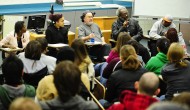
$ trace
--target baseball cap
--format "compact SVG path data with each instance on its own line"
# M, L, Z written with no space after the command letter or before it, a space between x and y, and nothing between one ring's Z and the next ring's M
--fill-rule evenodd
M165 15L163 18L164 21L168 22L172 22L173 21L173 17L170 15Z

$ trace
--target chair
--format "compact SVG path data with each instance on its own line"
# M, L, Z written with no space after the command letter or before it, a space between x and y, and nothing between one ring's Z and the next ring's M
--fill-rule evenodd
M23 78L25 83L33 86L36 88L38 86L38 82L44 77L47 75L48 71L47 66L45 67L39 71L35 73L25 73L23 74Z
M116 41L113 39L109 39L109 41L111 45L112 48L114 48L117 42L118 41Z
M76 27L75 34L75 39L79 38L78 37L78 34L79 30L78 32L79 28L80 27Z
M104 108L99 102L94 95L90 92L89 92L91 96L94 101L98 106L100 110L106 110Z
M68 33L68 43L70 47L72 43L75 38L75 33L70 31Z
M102 30L102 33L104 37L105 42L108 44L110 44L109 40L111 37L111 30Z
M96 84L94 89L93 94L96 98L98 100L106 98L105 97L105 92L106 90L104 86L95 78L94 79L94 80Z

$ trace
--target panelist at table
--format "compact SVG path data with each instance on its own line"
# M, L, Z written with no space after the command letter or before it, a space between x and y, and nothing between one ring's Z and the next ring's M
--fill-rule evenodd
M93 22L94 13L93 13L88 10L86 11L82 14L81 19L83 23L83 24L79 26L78 37L82 39L82 40L86 42L91 40L92 38L94 41L95 42L101 42L101 44L99 45L87 46L89 47L88 50L90 56L94 56L97 57L98 62L99 61L105 60L104 59L103 57L108 55L110 51L111 47L110 45L105 43L104 38L100 29L98 25Z
M54 44L61 43L68 44L68 31L64 26L64 18L62 14L50 14L49 19L53 21L52 22L48 27L45 33L46 34L46 38L49 44ZM54 48L49 48L48 47L49 51L47 54L51 56L56 57L57 53L57 50Z

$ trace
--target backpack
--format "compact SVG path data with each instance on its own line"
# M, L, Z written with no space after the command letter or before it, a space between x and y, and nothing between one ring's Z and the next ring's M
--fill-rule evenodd
M14 99L14 98L9 97L8 93L5 88L3 88L0 84L0 99L5 108L7 108L8 110L9 106ZM24 97L35 97L35 88L34 87L29 85L25 85L25 88Z

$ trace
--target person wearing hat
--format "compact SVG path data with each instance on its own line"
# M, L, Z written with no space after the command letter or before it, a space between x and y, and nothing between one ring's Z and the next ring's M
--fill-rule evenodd
M93 18L95 14L88 10L86 10L83 14L82 12L81 20L83 23L83 24L79 26L78 33L78 38L81 38L84 42L91 41L89 40L94 39L95 42L102 42L102 45L97 45L91 46L88 48L88 52L90 56L94 56L96 57L98 61L103 61L104 59L103 57L108 55L111 49L111 46L110 45L105 43L104 38L101 31L99 26L93 22Z
M129 14L127 9L124 7L119 7L116 12L116 14L118 17L118 18L112 25L112 39L117 40L117 38L120 32L126 32L134 39L139 42L142 39L143 33L142 29L138 23L138 21L134 19L130 18L129 19Z
M165 36L167 32L170 28L176 28L176 26L173 22L173 17L170 15L165 15L164 17L154 23L149 33L150 39L151 39L148 44L151 54L151 56L155 56L158 52L156 46L157 39L164 37L165 37Z

